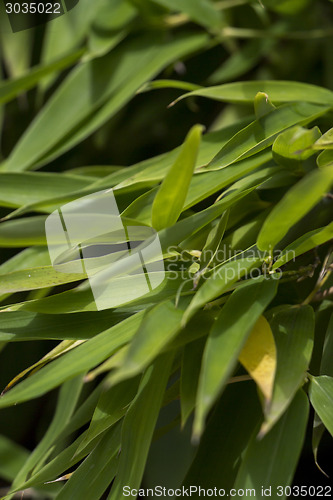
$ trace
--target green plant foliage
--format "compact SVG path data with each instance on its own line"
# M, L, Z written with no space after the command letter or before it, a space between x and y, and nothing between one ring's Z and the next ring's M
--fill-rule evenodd
M189 133L180 154L165 177L154 199L152 210L152 226L158 230L171 226L176 223L183 209L184 204L188 191L195 166L201 138L202 126L195 126Z
M290 484L298 459L303 443L309 410L309 404L306 396L301 390L296 396L288 410L270 433L260 440L256 440L256 434L253 435L247 449L235 482L235 489L248 488L254 489L256 493L255 498L262 498L261 487L265 488L272 488L272 491L278 491L277 487L283 484ZM282 494L281 497L286 499L286 494ZM285 453L288 447L289 452Z
M332 445L333 425L333 221L333 113L332 2L328 0L82 0L69 12L44 24L14 33L0 5L0 361L1 369L0 424L0 498L91 500L124 498L126 487L132 490L131 498L144 498L150 488L223 488L230 499L230 489L255 491L251 498L264 498L262 489L271 490L271 498L286 498L289 487L310 483L301 466L313 448L310 467L330 468L320 454ZM114 195L122 228L109 227ZM52 242L45 228L53 218L58 226ZM68 210L80 200L74 219L67 219ZM108 301L108 286L116 296L114 302ZM96 192L97 207L88 204Z

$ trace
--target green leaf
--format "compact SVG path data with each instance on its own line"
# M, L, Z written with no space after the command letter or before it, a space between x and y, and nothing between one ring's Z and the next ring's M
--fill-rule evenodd
M297 103L282 105L261 117L237 133L220 151L206 167L214 170L226 167L235 162L253 155L258 152L263 150L272 144L279 133L288 128L298 124L303 125L308 123L327 112L328 108L318 104L302 103Z
M1 275L0 282L0 293L14 293L20 291L24 291L37 289L69 283L85 279L88 276L84 273L67 273L59 272L51 266L44 266L44 267L28 269L23 270Z
M234 291L220 312L217 319L210 332L204 352L197 396L197 404L194 423L194 436L199 437L203 430L205 418L235 367L240 352L256 322L276 293L277 283L273 280L254 280Z
M117 475L109 496L110 500L114 499L118 500L122 493L124 486L130 486L130 488L138 488L141 482L149 449L158 415L162 402L164 393L169 376L173 355L167 354L156 360L152 366L148 368L142 379L137 396L131 405L125 417L122 429L121 453L119 461L119 467Z
M208 0L152 0L156 3L162 6L173 10L180 11L188 15L191 19L199 24L204 26L210 30L216 28L220 27L222 22L221 13L216 10L212 2Z
M97 11L92 25L88 35L88 46L89 52L86 56L86 60L96 57L102 56L110 51L127 35L132 21L133 21L137 14L137 10L128 2L119 2L119 0L112 0L107 2L101 2L100 7Z
M255 490L255 494L251 494L252 498L259 499L263 498L262 489L266 490L266 495L269 496L285 499L286 497L284 488L292 483L293 478L304 441L309 411L309 404L306 396L303 391L299 391L296 395L288 410L273 430L261 439L257 439L256 433L254 433L243 458L234 486L235 490L242 489L250 489ZM281 497L276 495L281 493Z
M96 303L90 287L83 289L75 288L75 289L53 295L39 299L34 299L4 307L1 311L27 311L38 312L46 314L57 314L83 312L92 312L97 311ZM137 299L128 299L128 290L132 287L136 287L140 285L140 276L133 274L131 277L123 276L114 279L113 283L119 293L116 298L116 303L117 307L128 305L138 309L144 309L144 306L163 301L175 296L180 285L184 282L184 278L180 274L175 278L174 269L158 275L157 277L164 280L157 288ZM106 297L105 301L99 303L99 311L111 309L110 298ZM120 303L121 296L123 302Z
M209 177L207 172L198 172L200 176L204 173L205 178L194 176L191 181L184 208L188 208L196 203L247 173L266 163L271 157L271 152L264 152L253 157L218 175L211 173ZM171 162L175 161L179 152L179 147L172 151L155 159L152 167L149 166L151 161L140 163L140 172L130 175L138 170L136 165L120 170L128 172L128 179L115 186L114 190L118 201L122 193L126 196L126 189L135 184L140 188L142 182L156 183L164 177ZM82 196L95 192L103 188L108 188L118 180L123 179L124 173L121 177L118 171L110 176L100 179L84 189L76 190L69 194L51 198L24 206L9 215L7 219L32 211L51 212L60 205ZM215 133L204 135L199 153L197 165L202 165L211 159L220 150L220 145L225 143L239 127L232 126ZM127 217L132 217L147 223L151 222L151 207L157 187L135 199L122 214ZM240 123L244 125L244 119ZM145 168L145 163L149 165Z
M257 216L253 216L251 221L242 225L229 234L229 236L225 238L218 250L218 254L219 260L224 259L228 259L236 253L240 251L241 248L248 248L255 243L260 230L265 219L270 210L270 209L264 211Z
M87 0L81 0L76 6L65 15L52 20L51 25L45 25L45 33L43 41L41 59L45 64L65 54L72 48L79 47L85 38L89 36L89 33L95 18L97 17L104 0L96 0L93 4ZM53 82L53 78L46 78L40 87L41 95ZM114 6L114 0L110 0L110 3Z
M217 192L231 183L268 163L271 158L271 152L265 151L246 159L238 162L224 169L217 171L208 171L203 169L192 177L183 210L187 210L207 197ZM147 224L151 224L151 206L157 189L155 188L136 199L122 214L127 217L135 217L135 219ZM272 170L266 170L262 169L262 173L256 172L258 179L258 184L267 175L267 177L272 174ZM278 167L274 167L273 171L278 171ZM251 186L243 186L245 189Z
M323 151L318 155L317 160L317 164L319 168L323 168L333 166L333 151L330 149L328 149Z
M84 53L85 49L80 49L67 54L55 61L48 64L44 64L30 69L27 74L18 78L0 83L0 106L8 102L16 97L20 94L34 87L45 76L55 72L62 70L76 62Z
M83 189L91 184L92 180L77 175L46 173L8 173L0 172L0 205L10 207L20 207L23 205L36 203L40 201L45 200L51 197L62 196L77 190Z
M123 320L127 318L129 313L116 312L112 310L105 310L105 311L65 314L42 314L26 311L1 312L0 341L9 342L39 340L81 340L90 338Z
M0 266L0 275L10 273L16 271L39 266L46 266L50 264L50 259L48 249L43 247L35 247L31 248L28 248L19 252L2 264Z
M50 265L50 259L49 254L47 249L42 247L35 247L26 249L18 253L4 263L0 265L0 283L1 281L1 275L27 268L27 267ZM11 294L6 294L1 296L0 297L0 301L5 299Z
M105 380L102 380L90 393L81 403L76 409L70 420L66 425L59 436L59 440L63 440L83 426L89 423L92 417L100 396L105 387ZM84 378L84 382L86 383L86 378Z
M302 163L316 152L312 150L312 147L315 142L321 135L320 129L318 127L314 127L310 130L299 126L295 126L279 135L275 140L272 147L273 157L277 163L279 163L288 167L302 166Z
M174 88L186 90L190 91L195 90L202 88L200 85L192 84L194 83L185 82L177 80L170 80L162 79L160 80L154 80L146 83L137 91L138 95L140 93L148 92L152 90L162 89L169 88Z
M137 392L140 379L138 377L126 380L116 385L110 387L110 377L108 377L105 383L105 389L99 399L91 420L89 428L84 440L83 440L75 453L79 453L92 441L121 419L126 413L129 405L134 398Z
M319 138L317 140L313 145L314 150L315 149L333 149L333 128L331 128Z
M261 434L267 433L283 414L290 404L299 388L303 385L312 354L314 334L314 314L311 306L285 306L272 311L270 321L275 340L277 352L277 365L274 386L273 395L271 403L266 409L265 416L265 421L261 430Z
M262 5L278 13L288 15L295 15L302 11L309 4L311 0L294 0L292 3L287 0L262 0Z
M9 481L13 481L16 475L23 466L27 459L29 455L28 450L13 441L2 435L0 435L0 477L5 480Z
M303 217L317 204L333 183L333 168L330 167L325 169L313 171L307 175L288 191L272 210L265 221L258 237L257 244L260 250L271 251L276 245L287 233L290 228Z
M127 343L133 336L140 324L143 314L139 312L127 319L92 338L44 367L40 370L21 382L12 389L3 395L0 399L0 407L5 407L37 397L60 385L65 381L78 375L82 374L103 361L113 353L117 349Z
M75 471L57 496L57 500L71 500L74 498L79 498L83 500L90 500L94 498L100 498L109 485L113 480L117 472L118 464L118 459L117 454L119 450L119 442L120 432L114 432L113 430L104 434L103 438Z
M112 383L117 383L120 381L133 376L139 373L150 364L153 359L160 353L167 343L173 339L181 328L181 322L183 314L183 310L175 307L174 303L167 301L157 305L145 313L141 324L130 344L128 351L122 364L118 371L116 371L111 379Z
M59 452L56 457L51 460L33 475L24 483L18 486L15 491L20 491L55 479L64 474L64 472L86 457L96 446L101 441L101 436L92 442L79 454L75 454L76 451L82 440L86 436L84 431L74 442L64 449ZM118 442L117 446L119 449L120 441L120 436L119 427L115 426L116 427L110 431L117 435Z
M31 216L33 217L23 218L15 220L8 220L0 223L0 247L18 247L38 245L46 245L47 243L45 231L45 226L46 216ZM133 223L135 221L124 218L121 219L125 225L137 225L135 226L143 225L139 222ZM108 219L110 214L101 214L100 218ZM78 258L74 251L74 256L72 260L73 261ZM53 241L54 244L60 243L57 241ZM101 261L103 264L103 258L99 258ZM77 216L82 217L82 213ZM95 238L95 243L98 243ZM73 266L75 267L77 270L77 266Z
M240 47L225 60L220 67L209 76L208 83L213 85L219 83L236 80L243 75L256 66L265 55L270 53L271 49L273 48L276 41L268 38L265 39L255 40L248 40L247 43ZM185 89L189 91L198 89Z
M200 258L200 269L203 270L208 267L214 258L216 254L224 235L227 226L229 215L229 210L227 210L222 216L216 225L209 234L205 244L202 250Z
M258 92L255 97L254 100L254 105L255 113L256 117L258 120L275 109L276 109L274 105L271 103L267 94L263 92Z
M130 185L134 183L154 180L157 182L163 179L171 164L175 162L181 150L181 145L171 151L144 161L125 169L118 173L113 174L108 178L104 179L100 182L108 182L108 186L118 184L118 187ZM232 125L228 125L217 131L208 133L203 135L200 148L198 152L197 167L201 167L211 160L220 149L239 129L249 124L252 117L247 117L235 121Z
M203 128L201 125L196 125L189 132L179 155L175 162L169 170L158 191L155 197L152 209L152 224L155 229L160 230L173 225L179 217L182 211L189 187L195 166Z
M206 338L201 338L187 344L184 348L182 359L180 390L181 416L181 421L182 427L183 429L190 415L195 407L197 390L201 363Z
M56 359L65 353L68 352L84 342L85 341L81 341L65 340L58 344L46 354L37 361L20 372L8 383L2 392L2 396L14 386L24 378L30 377L34 373L40 370L44 366L52 361Z
M45 228L45 216L37 216L26 219L21 219L12 221L2 222L0 224L0 247L21 247L33 245L46 245Z
M332 377L333 375L332 357L333 351L333 314L331 314L330 320L327 329L322 355L320 369L319 371L320 375L324 375ZM317 467L322 470L318 462L318 451L321 440L323 435L325 431L325 427L317 413L315 413L313 424L312 445L314 457ZM323 470L322 472L326 474ZM318 327L318 321L317 324Z
M18 78L27 73L29 67L32 54L32 46L33 32L27 29L14 33L11 29L8 16L7 16L2 9L0 23L1 21L0 31L2 54L8 73L11 78ZM1 8L4 9L5 5Z
M320 370L320 374L325 375L333 376L332 356L333 354L333 314L332 314L328 325L325 340L322 356Z
M315 377L311 376L310 381L310 385L309 394L311 403L322 421L327 429L333 437L333 417L332 419L333 411L333 377L323 376Z
M184 325L193 315L197 311L206 304L225 292L229 286L241 279L245 275L260 264L260 259L257 257L250 257L248 258L242 258L223 263L215 267L211 276L208 277L193 298L184 315L183 320Z
M82 388L83 380L81 375L63 384L60 390L56 409L53 418L49 427L45 434L38 444L34 451L29 455L28 459L18 473L11 488L14 489L25 481L27 480L29 472L41 465L43 465L45 460L52 450L52 446L56 441L61 432L71 417L77 403Z
M256 392L255 383L248 381L228 385L213 411L200 442L196 455L183 483L185 487L196 485L202 488L222 488L228 491L232 488L239 466L241 457L248 444L249 440L261 418L261 409Z
M279 257L272 267L273 270L277 269L299 256L329 241L333 238L333 222L326 226L309 232L299 238L284 249Z
M262 81L249 81L224 84L217 86L210 87L193 91L182 96L175 101L176 102L184 98L192 96L199 96L226 102L231 102L252 103L255 96L258 92L263 92L269 95L270 99L273 103L281 103L286 102L301 101L319 104L329 105L333 106L333 92L324 88L306 83L289 81Z
M100 58L82 64L72 72L54 94L25 133L14 149L7 161L2 165L2 169L8 171L21 171L38 167L57 157L87 137L109 119L126 103L132 98L140 86L173 61L206 45L207 41L206 35L200 34L186 35L182 34L167 41L157 33L154 39L151 33L146 36L125 41L108 54ZM48 132L52 122L52 135ZM64 110L66 110L66 120L64 120Z

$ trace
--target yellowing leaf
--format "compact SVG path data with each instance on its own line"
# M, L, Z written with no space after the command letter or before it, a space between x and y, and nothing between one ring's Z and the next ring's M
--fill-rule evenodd
M253 378L265 397L266 401L270 401L272 396L274 380L276 368L276 348L272 331L268 322L264 316L260 316L239 356L239 360L251 376Z

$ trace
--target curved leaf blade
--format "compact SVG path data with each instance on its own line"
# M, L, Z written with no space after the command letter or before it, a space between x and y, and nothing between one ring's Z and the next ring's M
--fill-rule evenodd
M202 125L195 125L189 132L182 147L181 151L175 162L166 175L155 197L152 208L152 225L156 230L160 230L170 226L176 223L182 211L195 167L203 129Z
M196 439L200 436L203 430L205 419L217 396L223 388L236 365L238 357L251 331L259 317L276 294L277 284L275 280L264 280L258 279L234 291L221 311L209 334L203 357L197 395L197 406L195 416L193 432Z
M244 489L255 490L255 494L251 494L252 498L258 499L262 499L262 487L266 492L267 496L276 497L277 487L281 486L285 487L291 484L304 441L309 411L309 405L308 400L303 391L299 391L296 395L288 410L276 426L265 436L258 441L256 434L253 435L242 462L234 486L237 489ZM282 494L278 498L286 498L283 488Z
M333 167L329 167L325 169L312 171L288 191L273 209L265 221L258 237L257 244L260 250L272 251L276 245L286 234L291 227L303 217L319 202L322 197L330 188L333 183Z

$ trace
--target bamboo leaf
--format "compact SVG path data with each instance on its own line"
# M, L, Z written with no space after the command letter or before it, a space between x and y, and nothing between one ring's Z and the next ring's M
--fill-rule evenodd
M333 417L332 419L333 411L333 377L323 376L315 377L311 376L310 381L310 385L309 394L311 403L322 421L327 429L333 437Z
M137 396L131 405L124 420L122 431L121 453L119 461L119 466L117 475L109 496L110 500L119 498L123 491L125 485L131 488L138 488L141 482L149 449L157 419L170 371L172 355L168 354L158 359L154 363L147 371L143 377Z
M310 362L313 347L314 329L314 316L313 309L309 306L286 306L272 312L272 317L270 323L274 336L277 352L277 364L272 401L270 406L266 407L265 422L262 427L261 434L266 434L278 420L288 407L295 395L297 391L305 381L305 374Z
M303 217L317 204L333 183L333 168L330 167L323 170L312 171L288 191L273 209L265 221L258 237L257 244L261 250L271 251L295 223Z
M183 310L176 308L172 302L168 301L155 306L144 315L142 322L130 345L124 360L118 371L115 372L111 379L112 383L118 383L123 380L139 373L151 363L151 362L176 335L181 328L181 321L183 314Z
M276 367L276 359L277 355L274 337L269 324L264 316L260 316L252 330L238 358L241 363L245 368L256 383L264 396L266 405L270 404L272 397Z
M2 169L8 171L21 171L29 169L34 169L57 157L91 134L111 117L126 103L133 97L136 91L143 83L151 78L169 63L207 44L207 35L200 34L175 36L168 43L156 33L155 39L150 34L139 39L127 40L114 50L102 57L82 64L72 72L47 103L16 146L7 161L2 165ZM49 135L48 128L48 123L52 123L53 133ZM66 119L64 122L64 109L66 109Z
M185 312L183 319L183 325L203 306L225 292L228 288L231 285L239 280L254 268L260 265L260 260L256 257L250 257L248 258L242 258L223 263L215 267L211 275L207 278L201 287L197 292Z
M333 377L332 357L333 349L333 314L332 314L328 325L323 349L321 362L319 374ZM317 467L322 470L318 462L318 449L322 438L325 431L325 427L317 413L315 413L313 424L312 445L314 457ZM322 472L326 474L323 470Z
M13 441L2 435L0 435L0 477L8 481L13 481L16 475L23 466L27 459L29 455L28 450Z
M321 135L320 129L318 127L314 127L310 130L299 126L295 126L279 135L275 140L272 147L273 157L277 163L279 163L288 167L294 167L300 165L315 153L312 148L315 142Z
M327 107L302 102L298 103L286 104L278 107L255 121L240 131L225 145L209 164L207 168L215 170L223 168L240 160L248 157L263 150L272 144L279 133L295 125L305 125L328 111Z
M13 378L6 386L0 395L2 396L20 382L24 377L28 377L37 372L44 366L50 362L56 359L63 354L73 349L78 345L84 342L80 341L64 340L66 341L61 342L38 361L32 365L25 369Z
M104 179L103 184L106 180L110 185L118 185L118 187L129 185L134 183L152 180L161 181L172 164L174 163L180 152L181 146L170 151L150 159L144 161L125 169L120 172L113 174L108 178ZM216 131L207 133L203 135L200 148L198 152L197 164L196 167L200 167L208 163L228 140L232 138L237 131L247 125L251 122L252 117L246 117L235 121L232 125L227 125Z
M23 270L1 275L0 280L0 293L14 293L20 291L24 291L45 288L45 287L56 286L81 280L86 279L87 277L86 273L65 273L57 271L51 266L44 266L44 267L28 269Z
M255 97L254 100L254 105L255 113L256 117L258 120L275 109L276 109L274 105L271 103L267 94L263 92L258 92Z
M214 9L214 5L208 0L153 0L155 3L173 10L180 11L189 15L189 17L193 20L209 29L215 29L221 26L222 19L221 17L221 13Z
M319 168L322 168L329 167L333 166L333 151L330 149L328 149L323 151L318 155L317 160L317 164Z
M315 149L333 149L333 128L331 128L319 138L315 142L312 147Z
M251 280L253 281L234 291L221 311L209 334L204 353L202 363L197 396L197 404L194 423L194 436L199 437L202 433L205 419L214 402L226 383L236 365L238 357L251 331L259 317L273 298L276 292L277 283L273 280Z
M57 359L52 363L47 365L27 379L23 381L5 394L0 399L0 407L5 407L37 397L58 386L65 381L78 375L82 374L103 361L113 353L117 349L127 343L132 337L139 326L142 318L142 313L138 313L110 328Z
M318 104L333 104L333 92L327 89L317 86L301 82L283 81L260 81L249 81L224 84L217 86L210 87L193 91L178 98L176 102L184 98L192 96L199 96L222 101L231 102L252 103L255 96L258 92L263 92L269 95L270 99L273 103L278 103L298 101L310 102Z
M18 95L34 87L44 77L55 72L62 70L76 62L84 53L84 49L80 49L72 52L61 57L55 61L48 64L43 64L34 68L30 68L29 73L15 79L4 82L0 84L0 103L1 105L8 102L13 99Z
M178 157L170 169L162 183L155 197L152 208L152 224L155 229L160 230L175 224L181 214L188 190L195 166L203 128L200 124L192 128L188 134Z
M209 234L205 244L202 251L200 258L200 266L201 270L207 268L214 258L222 240L226 229L229 217L229 210L227 210L221 217L216 225Z
M277 269L287 263L291 260L329 241L333 238L333 222L326 226L309 232L299 238L284 249L279 257L273 265L272 270Z
M72 467L88 455L96 446L101 441L101 437L100 437L93 441L79 454L75 454L75 452L85 435L84 431L73 443L58 453L56 457L51 460L28 479L25 483L21 483L12 493L19 491L45 483L45 482L54 480L63 475L64 471ZM114 433L118 449L120 445L120 427L116 425L115 428L109 431Z
M140 379L139 377L124 381L116 385L110 386L110 378L109 376L105 384L105 391L101 394L91 420L88 431L84 439L81 443L76 452L77 454L84 450L84 448L98 436L103 433L121 419L126 413L130 404L134 398L137 392Z
M72 474L60 492L57 496L57 500L70 500L77 497L83 500L90 500L94 498L100 498L109 485L113 480L117 472L118 464L118 459L117 454L119 450L119 432L116 433L112 431L104 434L103 438L92 451L88 456Z
M0 203L2 206L15 207L20 207L23 205L36 203L49 198L64 195L78 190L83 189L91 184L93 180L77 175L46 173L18 173L10 173L0 172Z
M233 486L240 464L239 458L244 452L252 435L261 419L261 408L258 400L254 383L250 381L229 384L212 413L200 442L196 455L183 483L185 487L195 485L205 489L217 487L229 491ZM225 471L222 475L221 470Z
M50 454L52 443L53 445L63 429L70 419L77 403L82 387L82 375L64 383L60 390L56 410L51 423L47 431L33 452L29 455L28 459L18 473L11 488L14 489L27 479L29 473L37 466L43 464L46 458Z
M252 437L241 464L234 486L235 490L242 489L255 490L255 494L250 495L256 499L261 499L263 496L262 492L264 489L267 496L276 496L279 486L283 486L281 494L281 498L286 499L285 487L291 484L304 441L309 411L309 404L306 395L300 390L296 395L288 410L273 430L261 439L257 439L256 432Z
M207 197L219 191L233 182L269 163L271 159L271 151L265 151L232 165L222 170L216 171L211 171L201 170L192 177L183 208L183 210L187 210ZM158 188L154 188L138 198L122 213L127 217L134 217L135 219L147 224L151 224L151 206ZM278 171L280 167L271 167L264 168L256 173L258 182ZM250 186L242 186L245 188Z
M0 341L10 342L38 340L81 340L88 339L114 325L129 316L129 313L116 312L111 310L104 311L68 314L41 314L34 312L25 311L1 312Z
M201 364L206 338L201 338L187 344L184 348L182 359L181 379L180 390L181 414L181 419L182 427L184 427L190 415L195 408L197 391Z
M257 40L258 39L248 40L244 46L240 47L227 58L217 70L212 73L208 79L209 84L213 84L213 85L229 81L234 81L256 66L265 55L269 53L275 45L276 41L268 38ZM190 91L195 89L184 89Z

